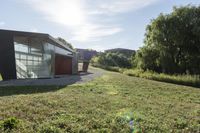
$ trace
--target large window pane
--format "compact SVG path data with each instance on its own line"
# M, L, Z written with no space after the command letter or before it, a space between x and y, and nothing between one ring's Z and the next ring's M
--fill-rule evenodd
M17 77L20 78L38 78L51 77L53 74L53 70L54 62L52 58L53 56L54 58L54 46L45 42L45 41L39 38L30 38L20 37L16 37L14 38L15 44L15 49L16 61Z
M20 51L21 52L28 53L28 39L25 37L19 37L15 38L15 42L14 40L15 46L15 51Z
M65 55L72 55L72 52L66 50L56 46L55 48L55 52L58 54Z

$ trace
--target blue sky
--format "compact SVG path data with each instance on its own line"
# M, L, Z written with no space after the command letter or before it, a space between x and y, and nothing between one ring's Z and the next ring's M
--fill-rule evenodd
M72 43L74 47L79 48L85 48L94 49L100 51L107 49L116 48L122 48L137 49L143 45L143 42L146 25L150 23L150 20L157 17L161 13L168 13L172 11L173 6L183 6L189 4L196 5L200 4L200 0L2 0L0 6L0 29L20 30L25 31L48 33L55 37L61 37Z

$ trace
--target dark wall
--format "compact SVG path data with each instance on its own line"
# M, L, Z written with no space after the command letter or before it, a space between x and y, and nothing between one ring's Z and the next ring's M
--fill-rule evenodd
M3 31L0 31L0 72L2 76L3 80L15 79L17 78L16 73L15 60L14 43L14 39L12 33Z

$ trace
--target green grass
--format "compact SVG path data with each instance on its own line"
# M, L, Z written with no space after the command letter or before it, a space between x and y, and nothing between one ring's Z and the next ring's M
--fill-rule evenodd
M145 71L137 69L129 69L117 67L107 66L96 65L92 64L95 67L101 68L110 71L117 72L125 74L125 75L137 77L144 78L148 79L153 80L164 82L177 84L181 85L185 85L195 87L200 87L200 75L191 75L187 74L177 75L171 75L162 73L158 73L151 71Z
M165 82L177 84L191 86L196 87L200 87L200 76L198 75L186 75L188 74L180 75L170 75L162 73L159 73L161 74L155 72L149 71L145 71L134 69L136 70L132 69L126 69L128 70L123 70L123 74L125 74L131 76L139 77L153 80Z
M99 78L84 84L76 84L65 87L52 87L50 86L45 88L46 91L38 91L43 89L43 87L37 87L37 91L34 91L36 87L28 87L28 91L26 94L26 87L23 87L21 93L19 87L17 87L18 93L16 91L12 93L12 88L0 88L4 93L0 98L0 132L22 132L26 133L33 132L51 133L68 132L102 132L125 133L129 133L133 127L129 125L130 121L134 121L134 132L153 132L157 133L182 132L199 132L200 128L200 89L196 88L177 85L148 80L140 78L132 77L123 74L110 72L106 72L103 76Z

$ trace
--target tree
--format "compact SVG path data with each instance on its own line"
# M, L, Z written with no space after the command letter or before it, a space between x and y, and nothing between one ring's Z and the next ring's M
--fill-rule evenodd
M72 49L74 49L72 45L72 44L69 43L64 39L60 37L58 37L57 40L58 40L68 47Z
M135 56L135 60L133 61L138 65L136 66L146 71L147 70L160 71L159 65L158 61L159 53L158 51L152 48L144 47L142 48L138 51L137 52Z
M133 65L131 65L131 60L124 55L122 54L110 52L104 52L106 53L101 53L101 54L97 56L92 58L91 63L94 64L98 64L102 66L111 66L116 67L129 68Z
M160 14L156 19L152 20L151 24L147 26L146 30L145 39L144 43L145 43L144 47L139 50L139 53L137 53L137 59L140 67L144 69L148 69L156 71L160 71L168 73L186 73L188 72L192 74L200 74L200 16L200 7L197 7L188 5L184 7L174 7L172 13L164 15L165 14Z

